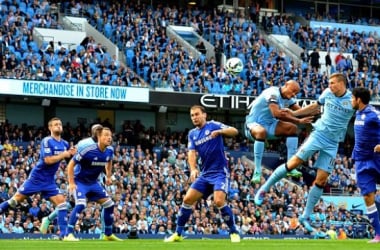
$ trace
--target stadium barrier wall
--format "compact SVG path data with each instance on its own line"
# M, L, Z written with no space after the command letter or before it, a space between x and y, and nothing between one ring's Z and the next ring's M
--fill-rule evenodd
M60 238L54 234L45 234L47 235L39 234L30 234L32 233L18 234L13 233L11 234L0 234L0 240L2 239L33 240L57 240ZM243 240L265 240L278 239L297 240L314 239L314 236L310 235L244 235L240 238ZM209 235L185 235L186 239L229 239L229 235L216 235L213 234ZM164 234L138 234L138 239L163 239L170 235ZM99 234L76 234L77 239L98 240L99 238ZM124 239L128 239L129 234L116 234L119 238Z

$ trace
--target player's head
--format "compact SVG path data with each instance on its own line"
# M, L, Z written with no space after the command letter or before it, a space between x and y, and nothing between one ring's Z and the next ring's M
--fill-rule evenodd
M191 119L192 121L194 126L199 127L203 127L203 126L206 122L207 115L206 111L204 107L199 105L195 105L191 107L190 112Z
M297 82L293 80L290 80L285 83L285 84L281 89L281 94L284 98L289 99L296 97L296 96L299 92L300 91L300 87L298 83Z
M97 141L97 137L103 127L101 124L94 124L93 126L92 124L91 131L91 136L94 140L95 142Z
M364 107L369 103L371 96L369 89L362 87L357 87L359 88L355 88L352 90L352 94L351 103L353 108L361 110Z
M61 121L58 117L54 117L50 119L48 123L48 127L52 135L53 135L57 136L61 134L63 130L62 126L62 122Z
M102 127L98 135L97 136L98 142L101 148L104 147L104 148L111 145L112 143L112 133L110 129L111 128L106 127Z
M345 94L346 90L346 77L341 73L335 73L329 76L329 87L332 93L336 96L341 96Z

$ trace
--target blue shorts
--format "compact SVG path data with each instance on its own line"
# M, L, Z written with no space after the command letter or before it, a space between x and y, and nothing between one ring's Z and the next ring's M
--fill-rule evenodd
M87 197L88 201L97 201L104 198L108 198L109 197L107 192L101 184L97 182L93 183L84 183L77 181L76 182L77 188L75 193L73 194L75 198L76 201L80 199L85 200Z
M203 175L200 176L192 183L191 188L195 189L203 194L203 198L206 199L215 191L223 191L227 194L228 194L230 179L228 176L223 173L218 174L205 176Z
M23 184L17 191L21 194L26 196L30 196L37 193L41 193L42 197L46 199L48 199L59 194L62 194L59 189L57 185L53 182L49 183L38 181L31 179L27 179Z
M309 158L316 152L319 151L319 155L313 167L323 170L328 173L331 173L334 168L336 155L337 155L338 147L339 146L338 142L332 141L322 136L315 132L312 132L310 135L300 147L297 152L296 156L301 159L305 162L307 162Z
M359 187L362 195L366 195L373 192L376 192L376 185L377 183L380 179L380 161L379 158L363 161L355 161L356 175L357 186Z
M267 139L276 139L275 132L279 121L276 119L272 119L274 120L270 123L250 122L246 122L244 128L245 135L250 141L254 141L256 139L252 137L250 130L253 128L257 126L261 126L262 127L266 130L267 135Z

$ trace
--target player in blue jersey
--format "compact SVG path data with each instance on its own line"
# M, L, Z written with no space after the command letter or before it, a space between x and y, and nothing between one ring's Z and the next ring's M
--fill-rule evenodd
M254 200L257 205L261 205L265 197L265 193L277 182L287 175L288 172L296 168L306 161L315 153L319 151L318 157L315 163L315 167L318 168L316 178L313 186L310 190L307 200L306 207L302 215L299 220L309 232L315 231L308 222L308 219L320 197L327 182L328 177L333 169L339 142L343 140L345 136L348 124L353 115L354 110L351 104L351 92L346 89L346 79L344 75L340 73L334 73L329 78L329 87L322 93L317 102L309 105L302 109L295 111L295 115L301 115L308 114L320 109L321 104L324 107L322 116L313 125L313 130L310 135L300 147L295 155L288 160L287 163L281 165L275 170L267 181L260 188L257 192Z
M182 233L185 225L192 213L192 207L196 202L202 198L206 198L212 194L216 206L220 211L225 223L229 226L231 242L235 243L240 242L240 237L235 225L234 216L231 209L226 202L226 196L229 188L230 176L230 172L224 150L223 136L232 137L238 135L238 131L235 127L228 126L216 121L206 121L207 115L204 107L197 105L190 108L191 119L195 128L188 132L188 160L191 171L189 180L193 182L186 194L179 212L176 225L176 232L163 241L168 242L183 241ZM197 155L201 162L200 171L198 170L197 161Z
M79 143L75 146L78 150L82 150L82 148L89 145L90 144L96 144L97 140L97 135L101 130L103 125L99 124L93 124L91 128L91 137L86 138L78 142ZM45 217L41 219L41 224L39 229L42 234L46 234L48 230L48 228L50 224L58 215L58 209L55 209L52 213ZM72 207L70 203L71 202L67 202L67 208L69 211Z
M266 89L257 97L253 103L249 113L246 117L245 126L245 132L246 136L249 140L254 141L254 148L253 146L255 168L251 183L260 183L262 168L262 160L265 144L265 140L281 136L287 136L286 141L288 160L296 151L298 146L297 125L295 124L307 124L312 122L313 118L312 116L304 117L296 117L288 110L298 110L301 108L296 102L295 96L300 90L299 84L293 80L288 80L283 87L276 87L274 86ZM303 174L295 169L287 174L294 177L299 177Z
M380 229L379 214L375 202L376 186L377 182L380 178L380 146L377 145L380 143L380 112L376 110L373 106L369 105L370 97L371 95L369 89L365 88L355 88L352 92L352 105L357 111L354 125L355 143L352 154L352 158L355 162L357 184L360 189L365 201L368 217L371 224L375 230L375 237L367 243L380 243Z
M48 127L50 131L51 135L44 138L41 142L40 158L36 165L32 170L28 178L12 198L0 204L0 213L5 212L10 207L14 208L27 197L37 193L41 193L43 197L52 201L58 211L58 223L60 231L60 238L63 238L67 227L67 209L64 195L60 193L56 183L55 182L55 176L61 161L72 156L76 152L76 148L70 148L69 143L61 138L61 134L63 130L61 120L58 118L52 118L48 123Z
M75 197L75 206L70 217L67 229L67 235L64 239L64 241L79 241L73 234L75 224L76 224L78 217L85 208L86 204L86 198L90 201L95 201L103 207L103 216L105 227L105 233L104 240L117 241L122 241L118 237L112 234L113 216L114 203L103 186L99 183L98 178L104 169L106 172L106 185L110 185L112 182L111 178L112 174L112 160L114 152L112 145L112 134L109 128L103 127L97 137L98 141L97 143L89 143L80 148L68 164L68 170L69 192Z

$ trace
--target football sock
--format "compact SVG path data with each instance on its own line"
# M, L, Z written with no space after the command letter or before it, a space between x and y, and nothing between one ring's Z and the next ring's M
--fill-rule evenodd
M58 224L60 232L60 237L64 237L66 233L67 225L67 207L66 203L62 203L62 204L57 205L56 209L58 212Z
M305 218L309 218L310 214L312 213L315 206L319 200L323 192L323 188L321 187L316 184L314 184L309 193L307 200L305 209L302 216Z
M56 208L53 212L48 215L48 220L50 221L54 221L55 219L56 217L57 219L58 213L58 209ZM68 202L66 202L67 211L68 209L69 211L72 207L70 203Z
M286 168L286 164L281 164L281 165L277 167L273 173L272 173L268 179L263 185L261 188L262 189L266 192L268 192L271 186L272 186L287 175L288 169Z
M110 199L108 200L102 204L103 208L103 216L104 220L105 230L104 234L109 237L112 233L112 228L114 220L113 218L114 204L112 200Z
M85 208L85 205L83 204L79 204L74 207L74 208L71 212L71 213L67 227L67 234L73 233L74 232L74 228L77 221L81 213Z
M230 231L230 233L237 233L237 231L235 223L234 216L232 212L232 209L226 204L221 208L219 208L220 211L222 215L223 220L224 220L229 227Z
M176 231L178 235L181 235L185 225L188 220L189 219L192 212L192 206L186 204L182 204L181 209L180 207L179 215L177 219L177 222Z
M375 230L375 235L380 235L380 226L379 215L375 204L373 204L368 207L366 207L367 209L367 214L369 219L371 223L371 224Z
M254 153L255 173L261 173L262 165L262 159L264 151L265 144L264 141L256 139L254 143Z
M5 201L1 203L0 206L0 214L8 210L9 206L10 206L8 201Z

